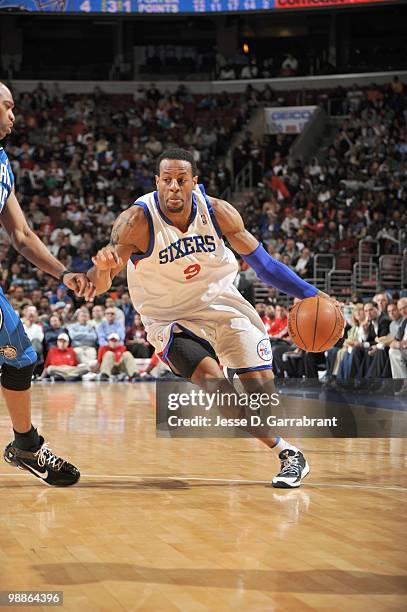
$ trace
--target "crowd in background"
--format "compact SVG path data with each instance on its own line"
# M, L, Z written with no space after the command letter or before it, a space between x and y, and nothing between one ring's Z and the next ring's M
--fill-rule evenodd
M405 229L407 224L407 170L406 93L397 77L390 85L380 87L373 85L364 90L354 86L343 96L344 112L350 112L334 136L323 157L314 157L306 164L297 163L294 168L288 166L287 156L293 137L279 134L260 143L249 133L234 153L236 167L241 168L250 161L253 169L254 181L258 186L245 206L243 213L248 229L268 246L270 254L295 267L300 274L310 277L313 255L322 253L347 254L355 258L359 242L363 238L370 237L381 242L381 253L394 253L400 230Z
M230 185L231 174L223 159L233 137L256 106L275 102L274 92L268 87L259 92L250 87L241 95L194 96L182 85L175 94L164 94L153 84L131 96L108 96L97 87L92 95L63 95L57 86L49 92L40 85L33 93L25 93L16 99L17 116L14 134L5 145L16 177L17 196L30 224L56 257L70 269L85 272L91 265L91 256L107 241L114 218L139 196L154 188L154 158L171 145L183 146L193 153L208 192L217 195ZM397 77L390 85L342 92L343 104L350 113L328 147L325 156L312 159L309 164L288 168L287 157L292 138L280 134L259 144L249 132L234 153L235 171L251 160L257 188L242 212L248 229L264 243L272 255L294 269L304 278L312 277L313 258L316 253L355 253L359 239L370 236L382 242L383 252L392 252L399 231L407 226L406 95ZM0 234L0 262L2 266L1 285L19 314L39 356L37 376L75 380L83 377L107 379L113 375L133 379L139 376L138 358L147 359L152 355L140 318L133 310L122 274L108 296L97 298L92 308L78 304L56 280L35 269L11 248L4 230ZM369 373L392 375L405 365L406 347L393 324L396 310L405 321L406 309L394 293L384 328L376 331L375 322L380 305L371 304L362 321L373 320L367 338L355 340L360 298L355 300L348 318L351 328L344 341L369 342L369 347L345 344L334 356L301 354L287 342L285 307L271 288L267 304L257 305L272 339L275 375L314 377L323 364L328 376L359 377ZM235 283L248 300L254 303L254 273L243 264ZM381 371L373 351L388 358ZM398 350L403 357L394 371L392 363ZM344 353L343 348L354 351L350 365ZM390 334L390 342L375 341Z
M334 347L322 353L312 353L301 350L291 340L288 333L288 311L286 307L270 298L268 302L256 303L256 309L266 327L271 341L273 357L273 370L277 378L304 378L312 383L321 378L327 385L360 384L364 382L392 379L402 379L407 382L407 297L391 300L386 293L378 293L371 299L363 303L360 296L354 295L343 303L343 309L346 325L343 337ZM396 393L407 395L407 384Z

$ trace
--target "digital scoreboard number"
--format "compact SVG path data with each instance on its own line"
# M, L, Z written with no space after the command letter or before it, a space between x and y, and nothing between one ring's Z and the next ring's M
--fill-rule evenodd
M147 14L184 13L218 13L274 10L297 10L325 8L329 7L333 8L348 7L381 3L381 4L398 2L396 0L0 0L0 10L7 10L41 12L88 13L113 13L117 14L124 13Z

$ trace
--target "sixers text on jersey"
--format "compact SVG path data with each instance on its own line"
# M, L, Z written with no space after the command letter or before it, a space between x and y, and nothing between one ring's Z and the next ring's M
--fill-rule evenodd
M198 235L196 236L191 236L180 239L159 252L159 264L165 264L194 253L209 253L215 251L216 247L214 236L210 235Z

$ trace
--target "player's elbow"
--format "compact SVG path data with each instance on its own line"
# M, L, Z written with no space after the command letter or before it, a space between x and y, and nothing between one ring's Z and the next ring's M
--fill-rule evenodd
M28 245L33 238L36 239L36 236L28 226L25 228L17 228L12 231L9 237L13 246L17 251L22 252L24 248Z

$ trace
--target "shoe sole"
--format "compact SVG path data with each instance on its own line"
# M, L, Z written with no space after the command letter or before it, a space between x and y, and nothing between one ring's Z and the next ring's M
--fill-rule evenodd
M301 483L306 476L310 473L310 468L308 463L307 461L303 471L300 479L298 482L291 484L288 483L283 481L275 482L277 483L272 482L273 489L274 488L278 488L291 489L300 487Z

